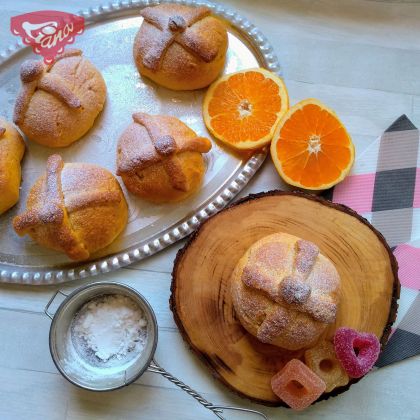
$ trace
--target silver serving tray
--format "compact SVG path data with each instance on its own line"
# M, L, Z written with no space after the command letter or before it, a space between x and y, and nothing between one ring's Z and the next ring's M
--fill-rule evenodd
M211 137L202 121L201 108L204 91L178 92L167 90L139 76L133 62L132 47L134 37L142 21L138 13L140 9L161 2L140 0L114 3L78 13L85 18L86 29L84 34L76 37L75 44L100 70L106 81L108 92L105 108L93 127L84 138L67 148L53 150L28 141L24 160L20 203L0 217L0 282L30 284L50 284L73 280L112 271L150 256L192 233L202 221L226 206L254 175L266 157L266 150L240 158L225 151L215 142L207 158L207 169L203 185L199 193L184 202L174 205L153 205L139 199L125 191L129 206L129 221L126 229L115 242L87 262L79 263L70 262L65 255L39 246L28 237L20 238L14 233L11 222L14 216L23 211L29 190L35 180L45 169L45 163L48 156L58 152L66 162L83 161L101 165L115 173L116 143L121 132L131 121L131 114L136 111L174 115L192 127L199 135ZM279 64L271 46L262 33L246 19L226 7L203 1L185 0L178 3L193 5L206 5L212 9L213 13L229 23L229 46L225 74L245 68L261 66L280 73ZM34 56L29 48L20 41L0 54L0 114L11 121L16 96L20 86L19 67L23 60Z

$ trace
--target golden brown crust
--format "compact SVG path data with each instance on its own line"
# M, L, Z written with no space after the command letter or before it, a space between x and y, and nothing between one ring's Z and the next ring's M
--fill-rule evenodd
M76 56L80 56L83 54L81 50L80 49L72 48L68 48L70 49L66 49L63 53L57 55L55 58L54 62L50 64L49 65L50 69L52 67L54 63L56 63L60 60L64 58L67 58Z
M202 16L203 17L193 25L188 27L185 32L181 33L177 39L178 43L207 63L215 60L218 55L222 36L215 36L213 33L215 28L220 29L219 27L214 24L213 17Z
M64 198L61 189L61 174L64 164L60 156L56 155L51 155L47 162L46 174L42 184L37 187L37 205L30 208L23 214L15 217L13 223L15 231L21 236L41 229L45 241L50 242L53 249L59 249L66 253L71 259L81 260L89 257L89 253L85 246L79 239L71 227L69 219L64 203Z
M128 189L135 194L147 199L161 202L179 200L194 192L199 186L204 172L204 164L201 154L208 152L211 148L211 143L208 139L198 136L187 126L176 118L168 116L142 114L137 112L133 117L133 122L123 133L119 139L117 157L117 174L121 176Z
M210 15L210 10L205 7L191 7L173 4L164 4L143 9L141 13L144 20L135 39L134 48L134 56L139 72L166 87L177 90L190 90L205 87L215 80L223 67L227 48L227 34L226 29L222 22Z
M339 301L339 276L331 261L321 254L315 244L284 233L280 233L265 237L249 248L236 267L232 276L232 291L234 306L240 321L247 330L261 341L291 350L296 350L312 345L330 322L334 323Z
M164 54L169 47L173 42L177 42L185 46L193 46L194 53L204 60L208 62L215 58L217 54L217 49L211 44L205 42L200 44L194 37L196 33L190 31L191 27L197 22L210 14L210 9L203 7L193 8L181 5L169 4L152 7L147 7L140 12L146 23L156 26L160 31L160 35L150 40L147 51L143 58L143 64L151 70L156 71L159 69Z
M210 14L210 10L206 7L190 7L182 5L172 4L166 4L157 6L143 8L140 14L146 21L156 26L161 30L166 30L169 26L171 30L176 31L177 28L181 27L185 28L190 26L197 22L197 21Z
M62 83L59 76L47 73L39 80L37 88L49 93L53 95L64 103L71 108L81 108L81 102L79 98L75 95L69 87Z
M56 57L55 61L47 66L43 61L35 60L27 60L22 63L20 71L20 76L22 84L22 88L17 98L14 113L14 120L15 124L19 124L23 122L26 112L33 94L37 89L41 89L52 94L69 106L73 108L79 108L81 105L80 101L67 85L63 82L59 76L48 73L56 62L64 58L76 56L81 56L82 52L79 50L71 50Z
M110 244L126 225L127 219L127 206L121 188L111 173L100 167L88 164L65 164L59 155L53 155L48 158L46 173L36 181L29 194L27 205L27 211L16 217L13 222L15 231L21 236L28 234L36 241L42 245L65 253L73 260L85 260L94 252Z
M31 99L37 87L38 80L32 81L24 82L18 94L15 104L14 111L13 120L16 125L20 127L23 121ZM28 63L28 69L31 65Z
M99 71L83 56L81 50L71 49L58 56L52 64L46 66L42 61L28 60L22 64L20 74L22 85L15 104L14 115L14 121L30 139L47 146L54 147L64 147L77 140L87 132L102 109L105 101L106 91L105 83Z
M20 164L25 152L25 144L22 137L12 124L0 117L0 202L0 214L1 214L16 204L19 199L19 192L21 180L21 168Z
M133 122L145 128L145 131L138 131L135 135L140 136L135 148L131 147L125 150L124 157L119 163L118 173L129 172L146 168L152 164L160 162L166 157L179 153L188 151L192 152L205 153L211 149L211 143L208 139L201 137L197 137L194 132L179 120L173 117L157 115L151 115L143 113L137 113L133 114Z
M108 204L117 203L121 202L121 196L120 191L83 191L76 194L71 195L67 198L66 196L65 205L68 212L72 212L83 209L91 207L92 205L97 206Z

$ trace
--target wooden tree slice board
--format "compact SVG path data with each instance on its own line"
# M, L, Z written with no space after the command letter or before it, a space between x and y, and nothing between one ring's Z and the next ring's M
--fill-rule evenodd
M230 295L230 276L237 262L249 246L264 236L277 232L286 232L316 243L323 254L331 259L340 274L342 285L342 296L336 323L327 329L323 337L332 337L337 327L346 326L362 331L377 334L384 346L389 335L391 326L395 319L400 287L397 275L397 263L384 238L365 220L349 208L306 194L274 191L251 196L218 213L203 224L177 256L173 272L171 306L175 320L184 338L193 350L210 369L213 375L240 395L261 403L271 405L284 405L271 390L270 379L290 358L302 356L303 351L291 353L270 345L262 344L244 330L236 318ZM324 399L347 390L350 385L338 388L320 398Z

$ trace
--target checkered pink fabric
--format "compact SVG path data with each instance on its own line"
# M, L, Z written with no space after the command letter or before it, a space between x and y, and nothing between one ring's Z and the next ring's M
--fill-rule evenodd
M337 186L334 190L333 200L338 203L346 204L349 207L361 214L371 212L372 206L376 173L372 174L363 174L350 176L342 183Z
M340 184L326 193L326 197L335 202L347 205L355 210L367 219L383 234L394 251L399 264L399 276L402 286L397 323L390 340L377 363L378 368L420 353L420 188L420 160L419 131L404 114L394 122L377 141L372 144L364 154L357 159L350 175ZM411 242L419 237L419 241Z
M395 249L394 254L398 260L399 268L399 278L402 286L416 290L420 290L420 248L415 247L411 245L406 244L402 244Z

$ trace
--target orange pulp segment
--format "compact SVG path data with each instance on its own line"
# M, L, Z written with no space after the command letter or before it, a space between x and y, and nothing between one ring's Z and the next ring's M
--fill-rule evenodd
M203 115L206 126L215 137L224 143L236 149L255 149L263 147L271 141L277 123L287 110L289 105L287 89L282 79L273 73L261 68L253 68L226 75L215 82L210 86L205 96L203 106Z
M316 99L306 99L296 104L284 115L276 128L271 145L271 155L276 168L281 177L289 184L305 189L316 190L328 189L343 180L350 170L354 161L355 150L350 136L336 114L330 109Z

